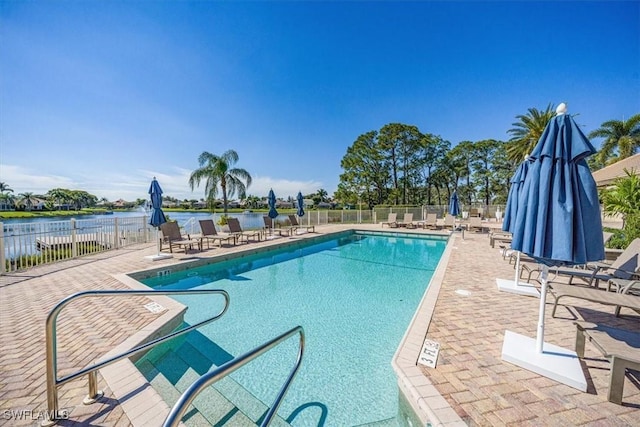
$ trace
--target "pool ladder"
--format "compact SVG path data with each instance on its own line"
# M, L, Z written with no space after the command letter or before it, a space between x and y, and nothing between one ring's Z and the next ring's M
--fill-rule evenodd
M214 289L199 290L91 290L70 295L58 303L50 312L46 320L46 372L48 416L40 425L49 426L64 418L64 414L59 410L58 399L58 388L63 385L86 374L88 378L89 393L82 403L89 404L96 402L104 393L97 388L97 371L101 368L138 353L149 350L157 345L184 334L218 319L227 311L229 304L229 296L226 291ZM116 296L184 295L188 294L221 294L225 300L225 305L219 313L200 322L158 338L103 361L61 378L57 377L57 334L56 327L58 315L66 305L75 300L87 297ZM296 362L270 408L262 420L261 426L268 426L275 415L287 391L301 364L305 343L304 331L301 326L297 326L271 340L203 375L190 386L181 396L171 410L162 426L177 426L185 412L197 395L209 386L268 351L295 334L299 334L300 343Z

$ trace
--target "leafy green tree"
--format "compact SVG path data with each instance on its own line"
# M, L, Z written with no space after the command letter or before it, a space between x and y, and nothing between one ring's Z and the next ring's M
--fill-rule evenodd
M189 184L192 191L197 186L203 181L205 182L205 197L210 207L214 205L219 186L220 187L223 199L223 208L225 217L228 211L228 198L233 196L237 193L242 200L245 197L247 188L251 185L252 180L251 176L245 169L232 167L238 162L238 154L233 150L228 150L220 156L204 151L198 158L199 168L193 171L189 179Z
M471 180L472 171L471 166L473 158L474 146L471 141L464 141L459 143L448 152L450 168L454 171L455 181L452 186L454 190L458 189L458 195L461 201L464 200L470 205L475 197ZM466 185L462 186L458 185L461 178L466 178Z
M59 206L66 203L66 202L71 200L70 195L70 191L65 189L60 188L56 188L48 191L46 195L48 199L54 200L52 201ZM67 208L68 210L68 205Z
M409 189L412 183L410 170L413 166L414 162L417 163L416 157L417 149L422 136L416 126L397 123L391 123L382 127L378 136L378 141L383 151L391 173L392 183L392 194L396 206L400 201L400 194L402 197L402 203L406 205Z
M450 148L450 143L437 136L430 134L424 134L419 143L419 147L417 155L419 158L419 172L424 183L426 183L426 204L431 205L432 189L435 184L433 177L433 173L444 164L446 158L446 154Z
M245 204L247 208L258 209L261 201L261 200L262 199L257 196L253 195L247 195L245 200Z
M611 164L635 154L640 146L640 114L636 114L625 121L615 120L611 120L603 123L601 127L589 133L588 138L604 138L602 145L596 156L596 161L603 165Z
M483 140L473 144L472 166L479 193L484 200L484 204L488 206L492 198L492 188L493 164L493 160L497 152L502 144L495 140Z
M339 187L338 197L341 197L343 202L350 202L358 196L353 192L359 188L365 192L369 205L383 203L386 196L390 175L385 165L385 156L378 142L378 131L370 131L358 137L351 147L347 147L347 152L341 161L341 166L345 172L340 177L340 182L344 184Z
M507 154L509 159L517 163L523 161L532 151L550 120L556 115L553 105L549 104L545 110L539 110L535 108L529 108L527 114L515 116L519 121L512 124L513 128L507 131L512 136L507 147Z
M623 219L623 234L622 239L618 238L618 246L624 248L634 239L640 236L640 176L633 171L629 171L625 169L626 176L621 178L616 179L613 186L607 189L602 192L603 208L605 215L610 216L621 215Z
M604 207L604 213L609 216L620 215L625 218L631 215L640 214L640 176L625 169L626 176L621 178L616 179L612 187L603 191L602 196Z

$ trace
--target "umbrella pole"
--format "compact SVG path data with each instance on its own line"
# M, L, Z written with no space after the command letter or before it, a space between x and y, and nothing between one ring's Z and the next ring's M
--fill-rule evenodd
M516 287L519 283L520 275L520 251L517 251L516 263L515 268L515 278L514 282L516 285Z
M536 350L538 354L543 352L545 317L545 309L547 289L547 282L549 269L548 266L543 264L543 267L541 275L541 289L539 309L539 316L537 329Z
M159 231L159 227L156 227L156 241L157 251L157 255L160 256L160 252L161 250L160 246Z

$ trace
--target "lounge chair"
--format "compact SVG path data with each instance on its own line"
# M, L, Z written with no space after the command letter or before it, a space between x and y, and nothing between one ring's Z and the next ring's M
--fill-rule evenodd
M292 227L283 228L279 227L274 227L273 219L265 214L263 217L264 225L264 231L265 235L270 234L272 235L277 232L280 236L289 236L294 228Z
M446 214L444 220L443 228L445 228L445 229L449 227L453 230L455 227L455 218L454 216L450 214Z
M200 227L202 232L200 236L202 239L207 241L208 249L210 241L218 242L220 248L222 246L222 242L225 241L229 243L233 242L235 246L236 242L235 236L228 234L218 234L214 224L213 220L209 219L199 220Z
M238 218L228 218L228 225L231 235L235 236L236 241L242 242L243 237L248 244L250 237L254 240L259 242L261 238L262 232L259 230L250 230L244 231L241 227Z
M608 305L616 306L615 314L619 317L620 308L625 307L640 312L640 297L629 293L636 285L639 281L631 281L627 286L618 288L618 292L611 292L603 289L599 289L591 287L555 282L548 282L550 293L554 298L554 305L552 311L552 318L555 314L559 300L564 297L570 297L598 303Z
M427 229L437 229L437 214L435 213L427 213L425 220L425 221L419 223L423 228Z
M168 243L171 254L174 246L183 247L186 254L188 248L191 249L195 246L197 246L199 250L202 250L202 239L191 239L188 235L186 238L181 235L180 229L176 221L167 221L160 226L163 238Z
M470 217L466 225L468 231L470 231L474 230L482 232L483 230L482 220L480 216L474 216Z
M612 264L600 263L590 263L584 268L559 268L549 271L560 276L570 276L569 284L573 278L577 277L585 280L591 285L598 287L600 280L607 281L612 278L615 278L628 280L637 278L640 267L640 238L635 238L629 245L618 257Z
M405 213L402 221L396 224L400 227L412 228L416 228L416 224L413 223L413 213Z
M583 321L575 321L577 329L575 348L578 357L584 358L585 342L587 337L611 364L607 398L611 403L622 404L623 391L625 379L625 373L627 369L640 370L640 333L606 326Z
M315 232L315 227L314 225L310 225L306 226L299 223L297 218L296 215L291 214L289 215L288 216L291 223L292 231L292 233L297 231L297 230L301 228L305 228L307 232Z
M386 222L382 222L380 226L384 227L384 225L388 225L388 226L393 228L398 227L397 217L397 213L389 213L388 217Z
M496 241L500 243L504 246L511 243L512 241L512 234L508 232L500 231L492 231L489 235L491 248L492 247L494 249Z

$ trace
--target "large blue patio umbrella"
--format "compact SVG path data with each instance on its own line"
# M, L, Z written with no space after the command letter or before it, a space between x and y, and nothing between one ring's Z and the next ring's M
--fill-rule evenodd
M518 209L518 199L530 166L531 159L528 156L517 168L510 181L511 185L508 196L502 227L503 231L513 232L513 228L515 223L515 219Z
M297 195L297 214L299 217L303 217L305 215L304 208L304 201L303 196L300 191Z
M165 215L162 209L162 196L163 192L158 182L154 176L152 181L148 192L150 196L152 210L150 219L149 224L155 227L160 227L163 223L167 222Z
M536 351L542 354L544 335L544 311L546 299L548 266L583 264L604 259L604 249L600 209L596 185L585 159L597 151L566 111L566 105L560 104L556 110L557 114L548 124L531 154L532 161L519 196L513 231L512 248L534 258L543 264L542 280Z
M158 182L154 176L152 181L148 192L150 196L152 210L151 215L149 220L149 224L156 228L156 237L158 248L158 255L160 252L160 242L157 235L159 227L167 221L164 213L162 209L162 196L163 192Z
M270 190L267 199L269 208L268 215L272 220L272 223L279 215L276 209L276 198L275 194L271 188Z
M454 191L450 199L449 208L449 214L453 216L458 216L460 213L459 199L458 198L457 191Z

